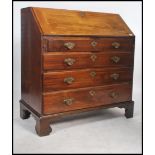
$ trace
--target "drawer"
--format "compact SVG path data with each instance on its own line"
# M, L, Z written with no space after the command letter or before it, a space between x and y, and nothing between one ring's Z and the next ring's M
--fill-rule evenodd
M132 51L133 49L134 41L133 37L121 37L107 38L89 37L52 37L48 37L47 42L47 51L63 52L86 51L124 51L122 52Z
M52 114L57 113L70 111L74 110L87 108L91 107L95 107L108 104L117 103L131 100L131 92L132 88L130 84L129 84L123 83L125 84L119 84L103 86L94 87L77 89L65 91L61 91L49 93L45 93L43 96L43 110L44 114Z
M85 69L68 71L64 71L58 72L59 71L53 72L48 72L43 74L43 88L44 92L55 91L59 90L63 90L75 88L81 88L86 87L97 86L105 84L123 82L132 80L132 69L130 68L124 68L120 69L115 68L111 69L107 68L109 69Z
M51 70L68 69L66 70L72 69L85 68L104 67L112 66L115 67L132 66L133 64L133 55L132 53L124 52L102 52L98 53L86 52L74 52L70 53L60 52L52 52L48 53L45 53L43 56L43 69L46 70Z

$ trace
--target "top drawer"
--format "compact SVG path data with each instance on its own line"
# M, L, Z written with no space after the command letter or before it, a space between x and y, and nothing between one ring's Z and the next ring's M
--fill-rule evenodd
M64 52L81 51L96 51L94 52L101 51L117 51L128 52L133 50L134 46L134 38L132 37L119 37L109 38L85 37L47 37L47 51L52 52L50 51L59 52Z

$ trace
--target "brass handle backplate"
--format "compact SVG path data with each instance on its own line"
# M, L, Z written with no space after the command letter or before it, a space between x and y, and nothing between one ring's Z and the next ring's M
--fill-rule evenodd
M94 53L93 55L90 56L92 57L90 57L93 62L95 62L95 61L97 57Z
M119 95L119 93L117 92L111 92L110 95L111 98L117 98Z
M96 76L96 72L92 71L91 73L90 71L90 76L93 77L95 77Z
M112 56L114 57L111 57L111 60L116 63L118 63L120 61L120 57L116 56Z
M96 47L97 43L96 41L92 41L91 43L92 47Z
M75 43L71 42L66 42L68 43L63 43L65 44L63 45L69 49L73 49L75 47Z
M75 59L71 58L67 58L64 60L64 64L65 63L69 66L73 65L75 61Z
M114 73L110 75L111 78L115 80L117 80L119 78L119 74L115 73Z
M95 96L96 95L95 91L91 90L90 92L89 90L89 94L92 96Z
M120 47L120 43L116 42L114 42L113 41L112 46L117 49Z
M69 99L64 99L64 104L69 105L73 104L74 100L74 98L67 98Z
M72 84L74 80L74 78L72 77L68 77L64 79L64 82L68 84Z

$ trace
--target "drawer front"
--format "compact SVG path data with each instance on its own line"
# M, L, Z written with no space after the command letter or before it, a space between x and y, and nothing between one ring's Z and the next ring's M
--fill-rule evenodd
M116 69L116 68L114 69L86 69L70 71L52 72L48 72L43 74L43 86L44 92L54 91L61 90L76 88L81 88L86 87L97 86L106 84L111 83L116 83L121 82L128 81L132 80L132 69L130 68Z
M104 105L121 102L127 101L131 100L131 92L132 88L130 84L114 84L116 85L103 86L88 88L79 89L66 91L61 91L50 93L45 93L43 96L43 108L44 114L51 114L63 112L80 109L91 107L95 107L97 106Z
M48 51L63 52L86 51L122 51L124 52L133 50L134 41L132 37L124 38L96 38L77 37L50 37L52 38L48 38L47 45L47 49Z
M133 55L132 53L114 52L108 52L104 53L104 52L99 53L83 52L78 53L78 52L67 53L61 52L54 52L52 53L45 53L43 56L43 66L44 70L48 70L71 69L86 68L103 67L107 67L111 66L115 67L115 66L119 67L128 66L132 66L133 64Z

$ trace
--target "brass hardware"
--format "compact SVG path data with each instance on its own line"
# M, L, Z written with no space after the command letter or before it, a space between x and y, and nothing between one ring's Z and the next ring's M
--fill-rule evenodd
M74 100L74 98L70 98L68 99L64 99L64 104L69 105L73 104Z
M94 77L96 76L96 72L92 71L91 73L90 71L90 75L93 77Z
M119 78L119 74L115 73L114 73L110 75L111 78L115 80L117 80Z
M112 46L117 49L118 48L120 47L120 43L116 42L114 42L113 41Z
M85 16L85 12L80 12L80 16L83 17Z
M119 93L115 92L111 92L113 93L110 93L110 97L113 98L115 98L119 96Z
M76 59L68 58L67 58L63 61L69 66L70 66L74 64L75 60Z
M120 57L116 56L112 56L114 57L111 57L111 60L116 63L118 63L120 61Z
M95 94L95 91L91 90L90 92L89 90L89 94L92 96L95 96L96 92Z
M72 84L74 80L74 78L72 77L68 77L64 79L64 82L68 84Z
M91 44L94 48L97 44L97 42L96 41L92 41Z
M66 42L68 43L63 43L65 44L63 45L69 49L73 49L75 47L75 43L71 42Z
M95 61L97 57L94 53L93 55L90 56L92 57L90 57L93 62L95 62Z

